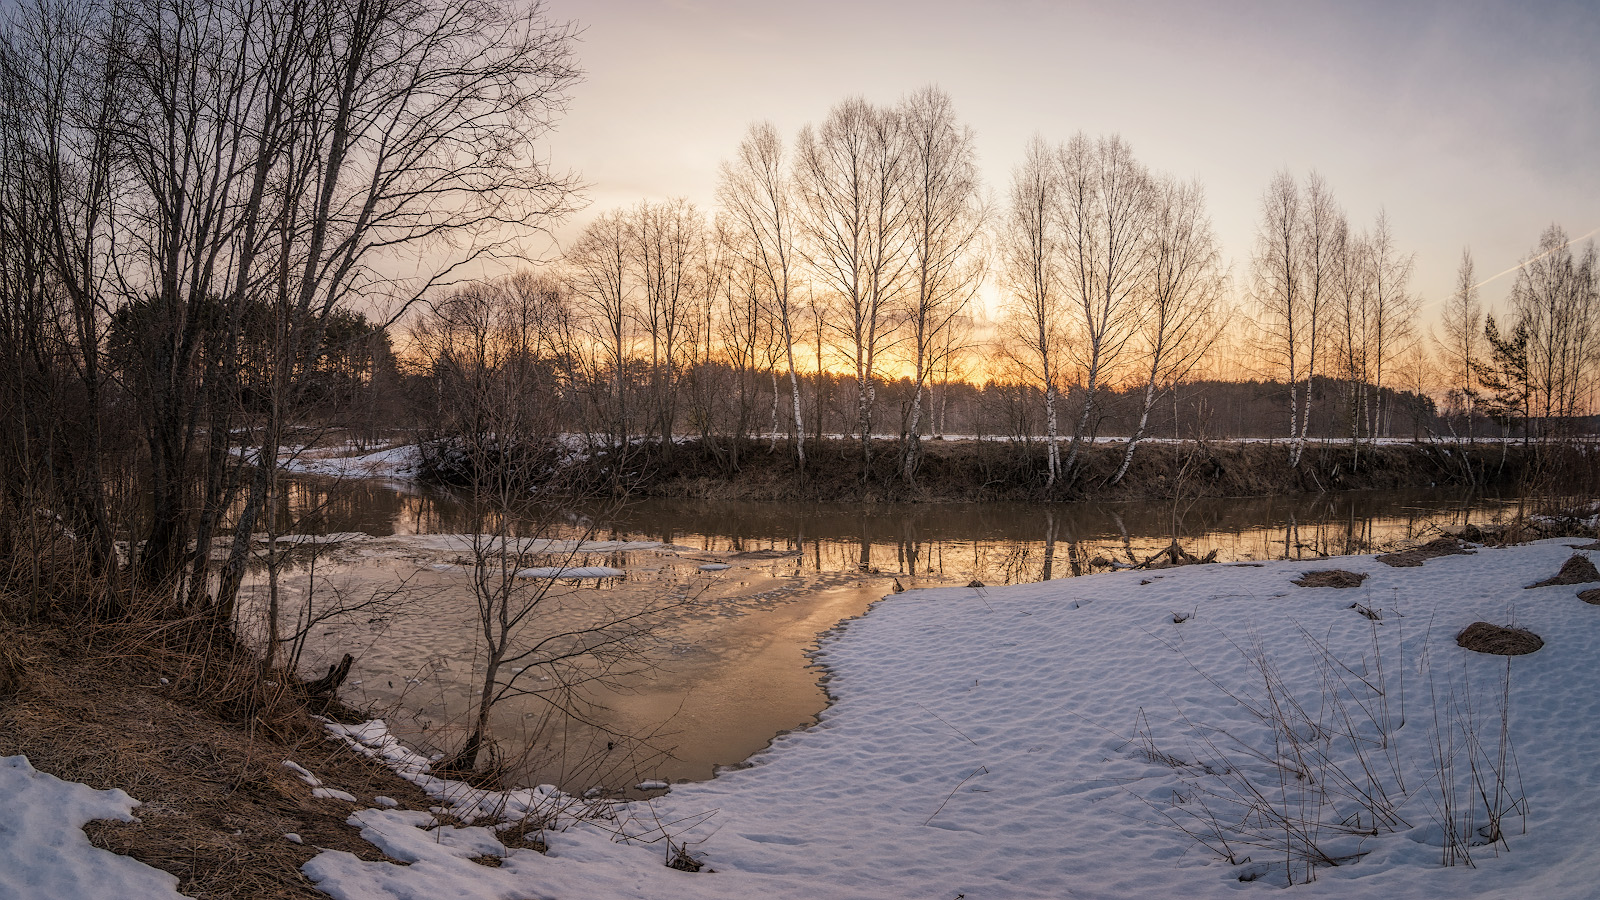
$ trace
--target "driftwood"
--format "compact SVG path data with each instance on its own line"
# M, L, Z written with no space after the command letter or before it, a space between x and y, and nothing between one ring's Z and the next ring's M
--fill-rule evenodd
M1143 562L1132 567L1136 569L1163 568L1175 566L1211 563L1215 561L1218 552L1215 548L1203 557L1198 557L1185 550L1174 540L1168 547L1158 552ZM1164 556L1168 561L1161 562Z
M334 695L347 677L353 662L353 655L346 653L338 664L330 667L326 676L304 684L304 688L307 694L314 697Z

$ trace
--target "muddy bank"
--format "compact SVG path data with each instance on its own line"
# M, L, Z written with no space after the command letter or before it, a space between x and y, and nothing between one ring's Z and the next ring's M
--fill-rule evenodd
M894 441L876 441L866 466L859 441L835 440L807 444L808 465L802 473L785 444L772 451L762 444L744 448L735 464L725 448L717 451L697 443L678 444L665 454L658 447L644 450L618 468L631 472L635 496L677 499L886 502L1029 500L1041 501L1166 499L1257 496L1334 491L1456 486L1502 490L1589 492L1596 484L1597 456L1584 446L1548 448L1489 445L1466 447L1423 443L1354 448L1346 444L1311 444L1297 467L1289 467L1287 445L1268 442L1142 443L1127 474L1116 484L1109 483L1122 462L1122 443L1086 446L1072 474L1047 486L1044 445L991 441L927 441L913 481L903 479L900 444Z

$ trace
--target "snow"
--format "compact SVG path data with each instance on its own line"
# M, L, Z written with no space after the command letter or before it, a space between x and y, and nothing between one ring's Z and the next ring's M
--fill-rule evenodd
M893 596L829 633L818 652L833 700L814 728L781 736L743 767L642 802L586 801L543 786L497 793L441 778L377 722L326 726L358 752L382 761L437 799L433 812L358 808L347 820L394 863L323 850L302 868L322 892L342 900L446 896L454 898L852 898L1263 898L1293 877L1293 897L1423 900L1463 897L1592 900L1592 836L1600 827L1600 787L1591 755L1600 738L1600 609L1574 596L1586 585L1523 588L1558 572L1578 541L1560 539L1428 560L1422 567L1390 568L1370 557L1111 573L1010 588L916 590ZM128 795L59 782L14 756L0 766L0 897L173 897L174 878L89 846L80 828L90 818L131 819ZM1221 809L1250 789L1261 793L1255 820L1287 819L1340 863L1309 869L1285 865L1281 834L1222 815L1236 858L1224 860L1182 829L1215 844L1202 803ZM1509 660L1457 647L1454 635L1476 620L1528 628L1545 639L1542 650ZM1303 572L1333 567L1369 576L1357 589L1305 588L1290 583ZM1484 813L1465 823L1460 810L1480 807L1478 785L1499 798L1504 843L1483 839ZM1471 865L1442 866L1448 819L1439 805L1450 794ZM542 820L547 854L499 837L498 823ZM1391 825L1372 829L1370 808L1351 799L1363 788L1387 791ZM707 868L687 873L663 864L682 851ZM1502 696L1509 744L1500 750ZM1286 777L1293 764L1312 777Z
M1196 790L1224 796L1220 772L1262 790L1274 808L1298 813L1341 865L1312 869L1316 881L1292 888L1298 897L1409 898L1481 897L1574 900L1594 897L1589 837L1600 827L1600 791L1588 750L1600 740L1600 608L1577 600L1575 587L1522 588L1557 572L1574 542L1556 540L1430 560L1421 568L1388 568L1371 557L1114 573L1011 588L922 590L894 596L834 631L819 651L835 699L814 728L780 737L749 765L703 784L675 784L665 797L601 807L609 815L580 825L551 814L564 796L547 788L496 795L437 779L377 724L333 727L370 755L388 758L472 827L451 828L424 813L364 809L350 818L369 840L408 867L326 851L304 869L324 892L349 900L412 896L606 898L841 898L1235 897L1287 882L1281 849L1244 846L1230 864L1172 825L1203 831L1192 812ZM1457 803L1471 804L1468 735L1485 761L1496 756L1504 659L1456 647L1454 635L1479 619L1529 628L1546 639L1543 650L1510 661L1506 793L1519 801L1502 820L1507 843L1469 846L1475 866L1442 867L1441 783L1457 787ZM1291 696L1307 710L1308 723L1285 717L1285 729L1324 757L1314 773L1331 785L1357 761L1340 729L1367 739L1368 761L1394 795L1399 823L1374 835L1336 834L1359 810L1333 792L1320 796L1276 777L1272 741L1287 739L1247 710L1268 700L1266 671L1281 704ZM551 816L547 855L493 844L490 823L526 815ZM1304 571L1336 567L1371 576L1357 589L1302 588L1289 583ZM668 869L669 840L716 872ZM1455 744L1455 778L1440 778L1434 752ZM505 856L499 869L468 861L491 853ZM1382 686L1388 706L1362 684Z
M291 473L338 477L378 477L400 480L414 478L420 461L415 445L402 445L374 451L362 451L353 444L346 443L324 448L291 448L279 457L283 470Z
M625 573L617 568L591 566L589 567L534 567L517 570L514 575L519 578L541 578L582 579L620 577Z
M82 828L90 820L136 821L131 811L138 803L121 790L96 790L36 771L24 756L0 757L0 896L9 900L70 900L74 898L115 897L125 900L183 900L176 890L178 878L133 859L92 846Z

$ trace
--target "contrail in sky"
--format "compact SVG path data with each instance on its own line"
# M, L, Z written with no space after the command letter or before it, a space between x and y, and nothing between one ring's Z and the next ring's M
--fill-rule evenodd
M1574 238L1561 245L1522 262L1490 277L1474 285L1474 289L1479 288L1496 280L1506 275L1519 270L1534 262L1575 243L1583 240L1600 232L1600 226L1583 235ZM1458 291L1453 293L1451 297L1457 296L1461 293Z

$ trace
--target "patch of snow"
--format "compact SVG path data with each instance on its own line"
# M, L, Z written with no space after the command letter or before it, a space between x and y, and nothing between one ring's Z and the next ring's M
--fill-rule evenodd
M982 604L961 588L908 591L832 631L817 650L833 700L815 727L781 736L744 767L652 800L611 804L604 823L569 822L546 833L549 855L498 847L489 828L444 828L428 813L364 810L350 817L367 839L406 867L325 851L303 869L323 891L343 900L410 897L604 897L610 900L804 900L815 897L1117 898L1174 896L1228 900L1282 881L1283 866L1272 847L1241 846L1233 864L1217 857L1172 825L1196 809L1193 786L1213 777L1203 766L1228 752L1241 769L1269 766L1274 736L1241 702L1261 702L1265 660L1288 693L1314 712L1326 698L1330 657L1350 686L1382 670L1396 697L1403 681L1407 713L1370 711L1408 784L1392 829L1324 838L1342 860L1293 890L1302 900L1593 899L1590 836L1600 829L1600 787L1583 778L1600 723L1600 608L1577 600L1573 586L1521 587L1555 574L1572 551L1559 539L1395 569L1366 556L1338 559L1339 568L1369 576L1361 587L1340 592L1297 588L1291 579L1327 561L1179 567L1144 586L1135 572L988 589ZM1437 807L1430 692L1470 701L1490 753L1500 724L1495 706L1508 670L1510 736L1524 805L1506 818L1506 843L1470 846L1474 866L1443 867ZM548 787L508 792L481 791L431 775L426 759L396 742L380 722L326 726L366 755L385 760L468 824L511 821L579 802ZM1511 660L1465 651L1453 638L1476 620L1518 625L1544 637L1543 649ZM689 874L664 866L668 839L717 871ZM1458 803L1474 802L1466 760L1458 759ZM1349 798L1324 798L1317 814L1341 813ZM504 857L500 869L469 862L490 853ZM1382 615L1376 622L1351 606L1353 600ZM1260 783L1281 790L1270 770ZM1334 739L1327 753L1351 753ZM1195 611L1179 624L1171 610Z
M518 570L514 573L517 578L593 579L598 578L618 577L624 574L623 570L607 567L532 567Z
M97 820L138 822L131 812L139 803L121 790L97 790L36 771L25 756L0 757L0 896L9 900L66 900L80 898L116 897L120 900L183 900L176 877L131 858L93 846L82 829L87 822Z
M710 572L727 570L732 568L730 564L716 563L702 564L698 567L700 571Z
M320 799L335 799L353 803L356 802L356 797L349 793L341 790L319 787L312 790L312 797Z
M314 788L320 787L322 783L320 779L308 770L296 763L290 760L283 760L282 765L293 772L303 781L308 785Z
M297 833L289 832L284 834L285 839L296 844L303 844L304 842L303 838Z

